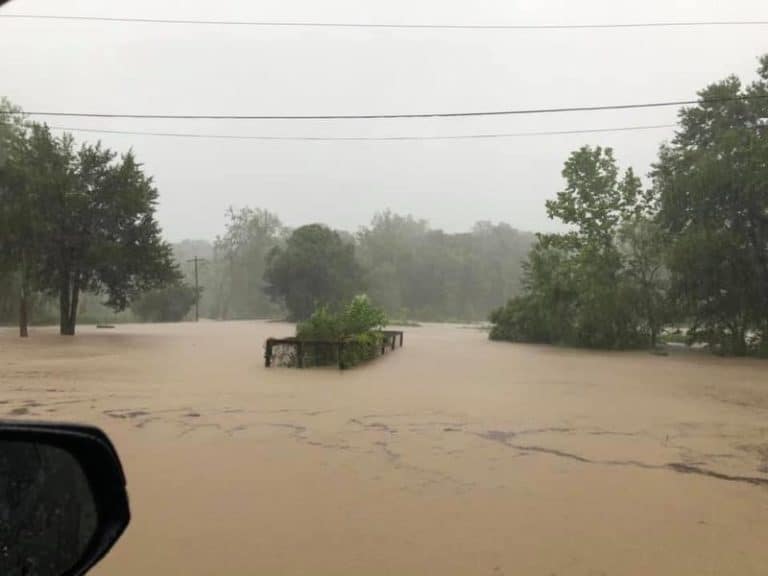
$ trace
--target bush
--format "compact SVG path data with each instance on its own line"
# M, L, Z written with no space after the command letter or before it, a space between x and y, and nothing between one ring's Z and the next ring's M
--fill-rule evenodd
M301 340L318 340L335 341L341 339L345 333L343 320L342 316L334 314L325 306L320 306L312 315L309 320L297 324L296 333L296 337Z
M194 288L185 284L178 284L163 289L155 290L146 293L137 300L132 306L132 310L143 322L178 322L184 319L196 301L197 295Z
M342 355L343 365L346 367L351 367L373 359L380 353L384 338L381 333L373 332L367 332L352 336L344 343Z
M304 340L338 340L376 330L381 330L387 323L387 318L383 311L372 304L366 295L358 295L350 302L340 314L334 314L325 306L321 306L311 315L310 319L297 325L297 338Z
M550 247L540 242L532 251L525 266L524 294L509 301L505 306L494 311L489 318L493 325L490 335L490 339L554 344L601 349L629 349L648 345L652 340L652 327L648 321L648 315L640 310L645 294L622 265L621 255L611 246L596 254L586 249L579 251Z
M365 294L354 298L340 314L334 314L325 306L319 306L307 321L297 325L296 338L303 341L335 343L343 343L342 364L346 367L351 367L376 357L380 352L385 337L380 332L387 323L387 319L383 311L373 305ZM314 344L303 347L303 366L331 365L339 363L339 346L321 344Z
M551 343L551 333L546 324L546 320L540 312L534 298L529 295L510 299L506 305L492 312L489 319L493 325L489 336L491 340L501 340L525 342Z
M342 321L345 334L358 334L374 330L382 330L387 323L387 319L385 313L380 309L374 306L366 295L357 295L346 308L342 315Z

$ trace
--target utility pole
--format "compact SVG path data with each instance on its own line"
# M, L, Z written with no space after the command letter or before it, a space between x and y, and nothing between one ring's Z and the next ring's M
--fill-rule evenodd
M205 259L196 256L192 259L187 260L187 262L194 262L195 289L195 322L199 322L199 303L200 297L199 282L198 267L198 263L202 263L206 261Z

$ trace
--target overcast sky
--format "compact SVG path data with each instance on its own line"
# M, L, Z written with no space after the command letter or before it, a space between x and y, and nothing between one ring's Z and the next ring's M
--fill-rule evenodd
M698 89L733 72L751 82L759 55L768 51L768 27L536 31L322 29L0 20L0 93L27 110L175 114L324 114L452 112L644 102L694 98ZM562 186L560 170L569 152L584 144L613 146L621 163L645 175L661 141L672 136L669 129L638 132L484 140L365 142L312 142L189 140L141 136L76 134L79 139L100 140L117 151L133 148L160 190L159 219L169 239L214 238L223 229L225 208L249 205L272 210L291 226L318 221L353 231L382 209L413 214L449 231L467 230L476 220L504 221L524 230L550 230L543 203ZM0 13L335 22L481 24L551 24L705 20L768 20L766 0L654 0L638 1L510 0L389 0L385 3L354 0L191 1L13 0ZM584 129L674 123L674 108L529 116L409 120L321 121L191 121L57 118L48 122L59 127L286 136L355 136L442 135Z

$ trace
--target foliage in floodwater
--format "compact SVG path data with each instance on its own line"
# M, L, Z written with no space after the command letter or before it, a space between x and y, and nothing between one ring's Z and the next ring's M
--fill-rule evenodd
M308 320L297 325L296 338L303 343L301 350L303 366L316 366L340 364L346 367L351 367L374 358L379 355L386 338L381 331L387 324L387 317L381 309L373 305L366 295L358 295L339 313L335 313L325 306L318 307ZM299 364L295 352L293 356L288 358L288 365Z
M768 164L768 54L762 58L757 81L745 86L734 75L701 91L699 104L680 111L680 126L673 141L662 145L646 191L630 169L620 175L611 149L584 147L572 154L564 166L565 189L546 204L548 215L571 228L567 233L540 235L525 265L524 293L492 313L491 339L554 343L601 348L654 347L664 327L678 322L687 325L684 343L705 345L718 354L768 356Z

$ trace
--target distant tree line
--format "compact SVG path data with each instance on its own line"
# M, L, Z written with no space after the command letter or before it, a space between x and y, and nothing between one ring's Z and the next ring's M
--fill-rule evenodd
M467 233L447 233L441 230L431 229L425 221L384 212L375 216L370 226L363 228L357 236L358 259L363 270L368 292L374 301L382 305L391 317L417 320L462 321L486 319L489 310L521 290L522 264L535 239L534 234L517 230L504 223L479 222Z
M505 224L477 223L471 232L452 234L430 228L427 222L387 211L374 216L372 223L353 234L333 230L323 224L311 224L292 231L283 226L277 216L263 209L229 210L225 233L210 244L200 241L183 241L174 247L188 284L194 282L192 265L185 262L197 255L207 260L198 270L201 287L201 314L213 319L243 319L273 317L306 320L318 304L328 305L332 309L360 293L366 293L394 320L453 321L483 320L491 309L498 306L520 289L521 265L535 239L532 233L518 231Z
M672 142L662 145L651 175L652 186L645 191L630 169L620 175L611 149L583 147L571 155L564 166L565 189L546 205L549 216L571 226L568 233L540 235L526 262L523 293L492 313L492 339L554 343L603 348L653 347L662 328L673 323L685 325L688 343L702 343L725 355L768 354L768 56L761 58L757 81L746 87L734 76L700 91L701 104L680 110L679 128Z

